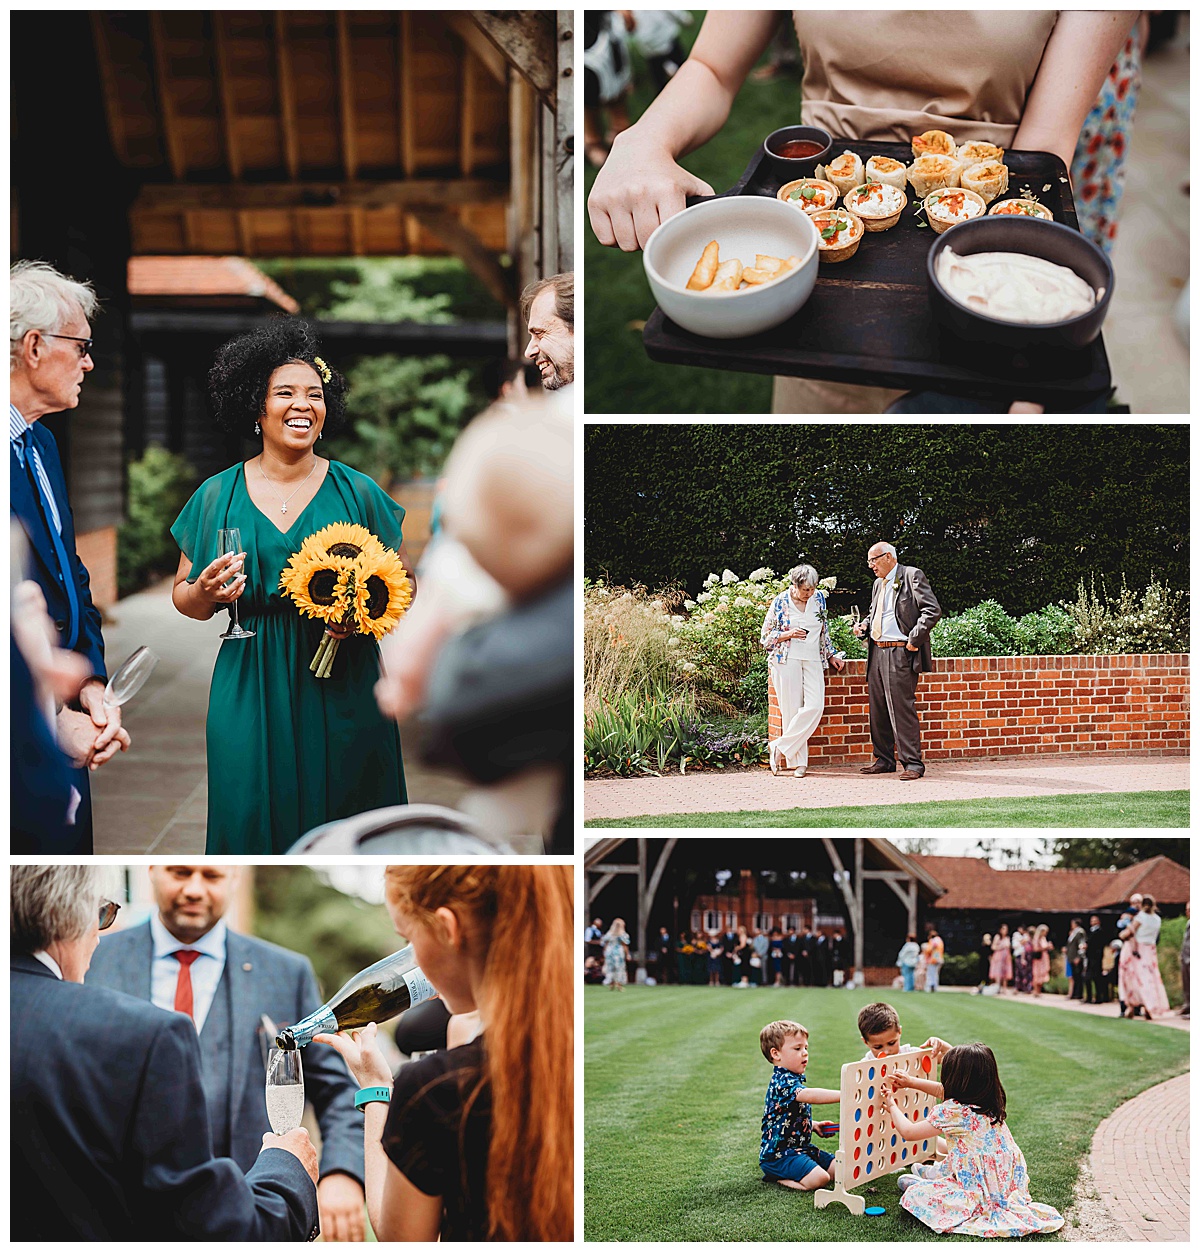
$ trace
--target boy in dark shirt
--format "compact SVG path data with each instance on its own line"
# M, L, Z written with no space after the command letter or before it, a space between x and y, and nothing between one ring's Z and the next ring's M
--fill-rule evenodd
M806 1089L804 1075L808 1059L808 1031L799 1023L784 1020L770 1023L760 1031L760 1045L763 1055L774 1067L765 1098L760 1155L760 1166L765 1176L788 1188L812 1192L835 1178L834 1156L811 1145L811 1136L814 1129L822 1136L832 1133L830 1122L813 1123L811 1104L838 1104L841 1092L831 1089Z

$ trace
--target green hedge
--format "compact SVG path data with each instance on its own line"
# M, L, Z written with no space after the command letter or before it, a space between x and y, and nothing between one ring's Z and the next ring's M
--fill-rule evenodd
M118 529L118 593L122 597L141 589L154 578L175 572L179 562L179 549L170 533L170 528L196 485L197 473L184 458L156 445L149 445L141 458L128 464L127 521Z
M1021 616L1078 596L1078 584L1096 571L1125 571L1138 587L1153 573L1175 588L1189 585L1189 429L1184 425L722 425L665 423L638 425L593 424L585 429L585 573L623 585L683 583L694 596L710 569L771 567L782 572L802 559L838 581L831 612L869 605L871 578L864 559L869 545L884 538L896 544L902 561L925 569L947 616L989 598Z

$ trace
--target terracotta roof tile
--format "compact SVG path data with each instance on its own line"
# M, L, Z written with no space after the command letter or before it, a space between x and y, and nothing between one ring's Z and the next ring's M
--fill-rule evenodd
M1119 871L1076 869L1051 869L1031 870L995 869L982 858L915 855L910 856L948 889L945 894L932 903L936 909L1016 909L1057 913L1083 911L1122 904L1134 890L1148 893L1161 902L1178 905L1189 899L1189 871L1163 855Z
M266 299L293 315L299 312L299 304L273 280L244 258L232 256L220 257L196 256L134 256L128 262L128 286L131 296L248 296Z

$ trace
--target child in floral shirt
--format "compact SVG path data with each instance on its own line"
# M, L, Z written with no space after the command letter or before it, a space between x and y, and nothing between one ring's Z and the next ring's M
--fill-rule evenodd
M806 1089L804 1075L808 1057L808 1031L795 1021L782 1020L770 1023L760 1031L760 1045L763 1055L774 1067L765 1098L760 1156L760 1166L765 1176L788 1188L812 1192L835 1178L834 1156L810 1145L813 1129L823 1136L830 1134L833 1123L812 1121L811 1104L839 1103L840 1091L831 1089Z
M1006 1124L1006 1098L992 1050L980 1042L951 1048L942 1060L941 1076L945 1099L919 1121L911 1121L898 1107L894 1089L889 1088L884 1097L897 1133L906 1141L925 1140L941 1132L951 1144L946 1159L917 1174L901 1176L902 1207L937 1232L979 1237L1014 1238L1059 1230L1065 1222L1053 1207L1031 1201L1025 1159Z

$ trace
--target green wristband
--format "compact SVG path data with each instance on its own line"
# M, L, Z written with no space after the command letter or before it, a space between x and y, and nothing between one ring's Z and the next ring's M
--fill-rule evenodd
M355 1107L361 1110L365 1105L373 1102L390 1103L391 1089L386 1086L375 1086L361 1089L356 1093L354 1101Z

